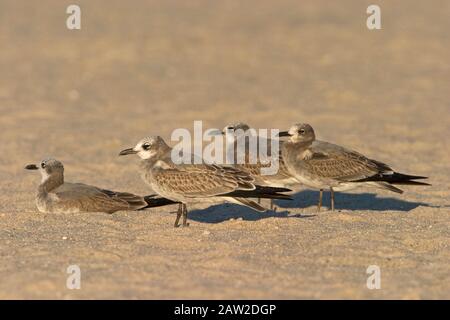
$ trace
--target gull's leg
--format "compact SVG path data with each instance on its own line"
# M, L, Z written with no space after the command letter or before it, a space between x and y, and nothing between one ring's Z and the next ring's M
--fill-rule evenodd
M176 228L180 226L179 223L179 221L181 217L183 208L183 204L181 203L179 203L179 206L177 211L177 215L174 225L175 229Z
M187 223L187 208L186 204L183 204L183 215L182 213L183 219L182 226L185 227L189 226L189 223Z
M261 204L261 198L258 198L257 203L260 204Z
M272 210L273 212L274 208L274 203L273 199L270 199L270 210Z
M322 205L323 193L323 189L320 189L319 194L318 210L318 212L320 212Z
M334 191L332 187L330 187L331 197L331 211L334 211L335 209L335 198Z

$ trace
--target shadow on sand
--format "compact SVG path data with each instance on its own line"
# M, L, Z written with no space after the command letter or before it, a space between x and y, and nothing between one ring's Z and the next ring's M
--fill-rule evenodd
M315 214L289 214L289 211L278 208L277 211L269 210L265 212L258 212L250 208L240 205L227 203L225 204L214 205L205 209L201 209L189 211L188 218L195 221L206 223L217 223L233 219L241 218L246 221L255 221L272 217L285 218L307 218L315 216ZM267 200L263 200L262 205L267 207L269 204Z
M391 198L381 197L374 193L351 193L335 192L335 210L361 210L384 211L411 211L419 206L432 207L428 203L409 201L396 198ZM281 208L304 208L317 205L319 197L319 191L304 190L293 195L293 201L275 201L276 205ZM330 192L324 192L323 197L323 207L326 211L330 205Z
M278 211L257 212L247 207L234 204L225 204L215 205L208 208L189 211L189 219L200 222L207 223L217 223L233 219L241 218L247 221L255 221L272 217L283 218L308 218L316 216L316 209L314 208L317 204L319 196L319 191L304 190L293 195L293 201L283 200L274 201ZM335 192L335 202L336 210L352 210L356 211L361 210L384 211L401 211L406 212L414 209L419 206L434 207L426 203L409 201L395 198L390 198L380 197L373 193L347 193ZM289 208L307 208L312 207L307 214L289 214ZM330 204L330 192L324 192L323 201L323 211L327 211ZM268 207L268 200L263 200L262 205Z

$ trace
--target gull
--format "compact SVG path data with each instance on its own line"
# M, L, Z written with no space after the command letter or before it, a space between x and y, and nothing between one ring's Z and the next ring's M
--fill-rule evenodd
M331 143L316 140L313 128L308 124L295 124L288 131L280 132L279 137L289 136L289 139L282 144L281 151L288 170L303 184L309 187L319 189L320 191L318 207L319 212L322 205L322 195L324 189L329 188L331 195L331 210L334 211L334 191L340 191L352 189L359 186L369 186L383 189L398 193L404 192L393 185L430 185L423 182L413 181L420 179L427 179L427 177L409 175L396 172L389 166L377 160L370 159L359 153Z
M279 192L291 191L287 189L258 186L254 184L254 178L247 173L230 166L223 166L212 164L175 164L171 157L172 148L168 146L160 136L151 136L143 139L137 143L135 147L123 150L118 154L121 156L133 154L137 154L141 160L141 174L144 181L159 195L165 198L179 203L178 213L173 227L178 227L180 218L183 217L182 226L188 226L187 219L187 204L202 202L214 203L226 201L241 204L261 212L266 211L266 209L248 198L265 198L290 199L290 197Z
M272 161L278 161L278 171L274 174L269 175L265 174L262 174L261 169L270 167L270 163L262 163L258 150L250 150L250 145L249 136L253 136L257 132L249 127L248 123L238 122L237 123L228 125L221 131L216 129L210 132L215 135L220 134L225 136L227 153L228 154L234 154L233 166L241 170L249 173L255 179L256 183L260 185L284 188L289 188L300 183L288 170L284 162L280 151ZM269 160L271 156L271 152L272 140L267 138L257 137L258 145L259 148L259 143L265 143L267 147L267 158L263 160ZM245 154L243 163L238 163L237 152L244 152ZM270 209L274 209L273 199L270 199ZM258 153L251 156L251 151L255 151ZM278 141L281 147L282 142L284 141ZM257 161L251 161L253 157ZM245 138L245 142L241 140Z
M64 181L64 166L59 160L49 158L44 160L39 164L29 164L24 168L28 170L39 170L42 177L36 196L36 204L39 211L45 213L107 212L112 213L121 210L139 210L152 207L174 204L170 199L158 198L153 195L143 197L129 193L111 191L93 186L80 183L72 183Z

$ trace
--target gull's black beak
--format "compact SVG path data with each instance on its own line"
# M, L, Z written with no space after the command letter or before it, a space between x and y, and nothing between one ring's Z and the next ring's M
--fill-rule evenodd
M119 154L119 156L134 154L138 153L133 148L129 148L127 149L122 150Z
M282 131L278 133L278 137L282 137L291 136L288 131Z
M39 169L38 166L37 166L34 164L28 164L30 165L26 165L25 168L25 169L30 170L37 170Z

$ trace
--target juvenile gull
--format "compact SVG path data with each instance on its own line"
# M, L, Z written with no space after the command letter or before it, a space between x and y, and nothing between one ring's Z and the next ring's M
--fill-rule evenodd
M39 170L42 176L41 184L39 185L36 197L36 204L39 211L45 213L50 213L103 212L111 213L121 210L138 210L146 208L166 205L175 203L173 201L162 198L157 198L153 195L151 196L143 197L128 193L111 191L80 183L70 183L64 181L64 166L60 161L53 159L47 159L42 161L39 165L33 164L27 165L24 169L31 170Z
M279 152L270 160L278 162L278 169L276 173L270 175L262 174L261 169L270 167L270 163L262 163L259 153L260 147L259 142L266 144L267 148L267 160L271 158L272 156L271 152L272 140L267 138L257 137L258 147L256 150L250 150L250 141L249 136L254 135L255 131L251 130L250 126L242 122L227 125L223 130L218 132L226 137L226 148L228 154L233 154L234 156L233 166L243 171L247 172L254 177L256 183L260 185L285 188L289 188L300 183L288 170L282 158L281 152ZM237 158L238 151L246 153L245 154L243 163L237 163L238 157ZM274 209L273 199L270 199L270 209ZM279 141L280 151L283 141ZM251 155L252 151L258 153L255 155ZM251 161L252 158L257 160L255 161Z
M362 185L375 187L399 193L404 192L393 185L429 185L429 184L413 180L426 179L428 177L408 175L396 172L387 165L379 161L368 158L361 154L337 145L322 141L316 140L313 128L308 124L296 124L287 131L278 133L280 137L289 136L290 138L282 144L281 151L288 170L304 185L320 190L318 209L321 209L323 189L329 188L331 195L331 210L334 210L334 191L348 190Z
M267 210L249 198L264 198L291 199L286 195L279 193L288 189L256 186L253 178L247 173L230 166L225 166L202 164L175 164L171 158L171 149L159 135L142 139L135 147L122 150L119 155L137 154L141 159L141 172L143 180L150 185L154 192L163 197L180 203L174 226L178 227L180 218L183 217L182 225L187 227L187 204L202 202L210 202L214 203L226 201L241 204L262 212Z

